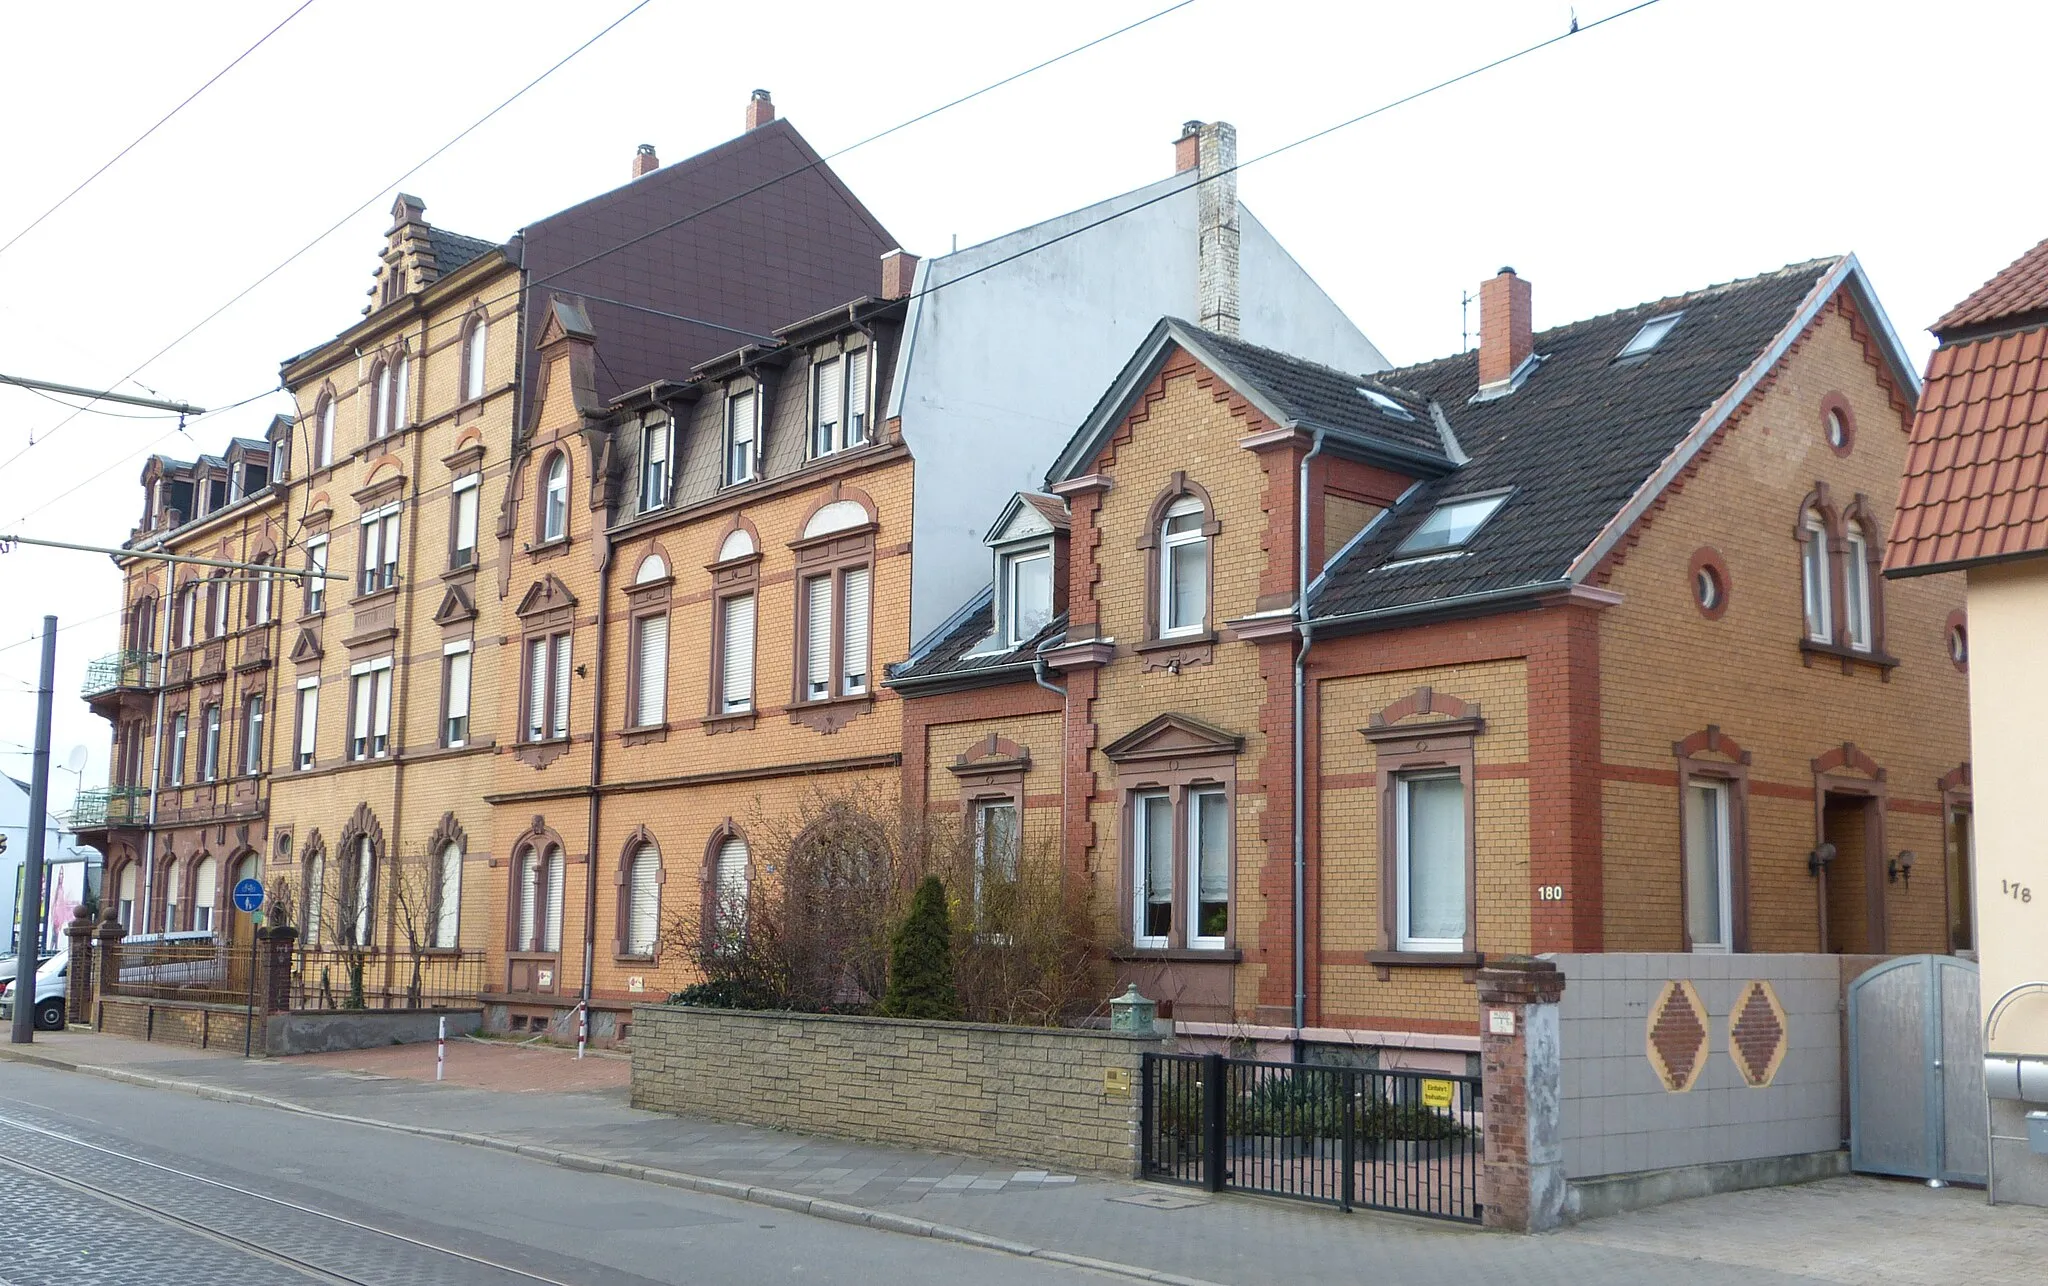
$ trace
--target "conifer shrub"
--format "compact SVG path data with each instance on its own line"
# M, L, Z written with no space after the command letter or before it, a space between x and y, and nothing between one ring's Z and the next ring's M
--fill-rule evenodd
M931 1020L957 1020L963 1015L953 974L952 932L944 885L936 875L927 875L917 887L909 911L892 938L889 975L882 1011L890 1017Z

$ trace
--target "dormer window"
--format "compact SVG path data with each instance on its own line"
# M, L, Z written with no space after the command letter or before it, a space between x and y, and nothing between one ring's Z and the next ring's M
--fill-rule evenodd
M207 481L206 498L206 513L212 513L226 507L229 500L228 480L224 477L212 477Z
M1682 311L1653 318L1644 323L1617 355L1617 360L1642 356L1657 347L1682 318Z
M1507 492L1489 496L1453 499L1443 502L1408 535L1394 552L1397 559L1425 557L1455 551L1467 545L1486 521L1498 510L1508 497Z
M1000 620L1001 636L1009 647L1021 646L1039 634L1051 620L1053 613L1053 557L1050 547L1040 546L1004 555L1002 559Z
M864 347L814 361L812 371L811 425L809 438L811 458L818 458L867 442L869 418L869 349Z
M665 420L646 426L643 430L641 448L641 483L639 509L644 514L665 506L670 484L669 461L669 424Z
M724 483L729 486L750 481L756 476L758 424L758 393L750 387L729 393L725 406L725 450Z

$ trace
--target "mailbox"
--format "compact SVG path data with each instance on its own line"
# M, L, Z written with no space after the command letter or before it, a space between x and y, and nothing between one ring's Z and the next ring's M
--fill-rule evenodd
M1988 1096L1994 1099L2048 1103L2048 1056L1993 1053L1986 1056L1984 1062L1986 1089Z

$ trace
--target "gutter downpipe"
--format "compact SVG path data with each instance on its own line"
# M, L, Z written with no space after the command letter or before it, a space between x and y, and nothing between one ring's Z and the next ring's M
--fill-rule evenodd
M171 619L177 604L176 564L166 564L165 593L160 599L162 624L161 649L156 659L157 665L152 764L150 779L150 790L141 893L140 919L142 932L147 933L151 915L151 897L154 885L154 854L159 798L162 783L165 700L171 632ZM115 903L119 901L117 888L115 892ZM134 931L131 927L123 925L124 930Z
M1322 452L1325 441L1324 430L1316 429L1310 451L1302 457L1299 468L1297 569L1298 591L1296 606L1300 639L1293 665L1292 772L1292 796L1293 1008L1296 1062L1301 1061L1301 1033L1305 1026L1307 1000L1305 882L1305 775L1303 761L1305 750L1305 661L1313 642L1307 602L1308 583L1309 487L1311 461Z
M599 847L603 773L605 690L608 673L608 635L609 599L615 544L609 531L601 529L594 533L599 543L599 577L593 685L592 746L586 846L586 897L577 1056L581 1058L591 1030L590 1005L593 991L594 943L598 889ZM605 498L607 509L611 497L607 494Z

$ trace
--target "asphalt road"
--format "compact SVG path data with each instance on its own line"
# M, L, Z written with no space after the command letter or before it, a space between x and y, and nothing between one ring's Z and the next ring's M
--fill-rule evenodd
M631 1286L647 1283L974 1283L978 1286L1113 1281L1082 1269L839 1223L605 1175L577 1172L473 1147L0 1062L0 1286L164 1286L321 1281L397 1286L509 1286L538 1282Z

